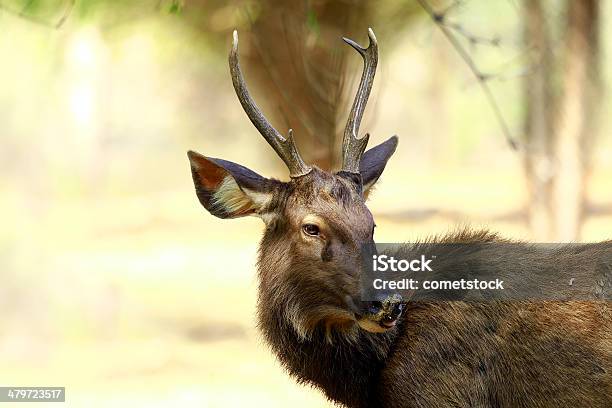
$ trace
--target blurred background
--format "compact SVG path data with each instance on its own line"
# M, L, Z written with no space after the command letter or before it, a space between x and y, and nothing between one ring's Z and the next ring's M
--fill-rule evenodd
M304 159L325 168L337 168L341 135L361 71L361 58L339 39L345 35L367 46L367 27L373 27L380 46L380 65L361 132L371 132L371 147L396 133L401 142L369 203L377 221L377 242L398 242L446 232L462 224L489 228L511 238L543 242L604 240L612 237L612 148L610 112L612 3L598 0L418 1L235 0L221 1L0 0L0 8L0 275L0 384L18 386L66 386L68 406L204 406L329 407L318 391L296 384L286 376L257 333L254 317L257 285L253 261L263 226L259 219L218 220L204 211L194 193L186 153L188 149L241 163L263 175L286 179L288 172L247 119L233 91L227 65L232 29L239 29L243 70L254 97L281 133L291 126Z

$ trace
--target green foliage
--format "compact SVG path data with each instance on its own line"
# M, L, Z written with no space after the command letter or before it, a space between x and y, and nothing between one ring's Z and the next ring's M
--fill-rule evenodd
M184 6L182 2L177 0L173 0L168 8L168 12L171 14L180 14Z
M319 22L317 16L315 12L311 7L307 12L307 17L306 24L309 30L314 34L318 36L320 32L320 27Z

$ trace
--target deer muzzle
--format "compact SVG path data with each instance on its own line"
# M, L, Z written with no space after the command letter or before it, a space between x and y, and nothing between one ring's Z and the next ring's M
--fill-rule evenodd
M403 311L404 305L402 302L402 297L398 294L381 296L379 300L367 301L361 302L361 308L362 312L357 317L357 322L361 328L371 332L384 332L395 327L395 326Z

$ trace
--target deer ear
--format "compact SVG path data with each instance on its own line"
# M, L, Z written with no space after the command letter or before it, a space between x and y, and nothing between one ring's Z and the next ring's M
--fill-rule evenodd
M363 155L360 164L360 173L362 178L363 190L367 195L368 190L374 185L384 170L387 162L395 151L398 144L398 140L397 136L392 136L386 141L366 151Z
M188 157L190 162L193 179L197 196L201 204L212 214L220 218L233 218L251 215L261 216L270 210L273 195L282 186L282 182L265 178L245 167L232 162L220 159L206 157L196 152L188 151Z

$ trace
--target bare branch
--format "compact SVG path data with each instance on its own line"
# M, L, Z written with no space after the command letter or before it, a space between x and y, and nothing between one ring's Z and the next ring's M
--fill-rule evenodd
M74 8L76 1L77 0L71 0L67 8L65 9L63 14L61 18L59 19L55 25L55 28L58 29L60 28L71 14Z
M438 24L441 24L453 30L458 34L465 38L472 46L483 45L497 47L501 45L501 39L497 36L490 38L473 34L462 25L454 21L449 21L448 17L452 11L462 5L463 5L463 1L455 0L448 6L444 10L439 12L435 12L434 19Z
M447 16L443 13L439 13L435 12L431 5L425 0L417 0L420 5L436 24L475 76L492 108L497 120L508 143L513 150L518 150L519 144L512 135L497 102L495 97L488 84L490 76L481 72L470 55L457 38L454 33L457 29L448 26L445 20Z
M58 29L62 27L65 22L72 12L74 8L76 0L70 0L68 4L64 10L61 17L55 23L47 21L38 17L29 15L24 12L29 7L29 3L20 11L15 10L0 3L0 11L8 13L23 19L31 23L47 27L54 29Z
M495 47L499 47L501 43L501 39L497 36L490 38L475 35L466 30L461 24L454 22L448 22L445 20L439 24L443 24L452 29L457 33L464 37L472 45L487 45Z

